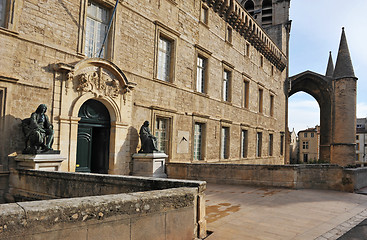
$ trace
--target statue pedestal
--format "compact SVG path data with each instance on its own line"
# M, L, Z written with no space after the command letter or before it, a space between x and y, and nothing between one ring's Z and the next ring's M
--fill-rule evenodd
M144 176L162 178L167 178L167 175L165 173L165 160L168 156L164 153L159 152L157 153L138 153L133 155L133 175L136 176Z
M29 154L20 154L15 157L15 161L17 162L17 169L33 169L37 170L54 171L60 171L60 169L62 161L66 160L66 158L61 156L60 154L37 154L33 155Z

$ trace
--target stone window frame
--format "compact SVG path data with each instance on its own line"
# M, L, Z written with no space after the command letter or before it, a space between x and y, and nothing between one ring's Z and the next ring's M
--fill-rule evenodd
M78 42L77 53L82 56L86 58L85 51L86 32L87 16L87 12L88 4L89 0L81 0L81 7L79 19L80 24L78 34ZM107 48L105 51L106 54L104 58L105 59L112 61L114 60L115 36L116 36L115 32L116 28L116 19L118 19L118 12L117 9L113 18L110 30L108 34L107 41ZM109 10L109 19L114 9L115 3L109 0L91 0L91 1L104 7Z
M263 145L263 132L259 130L257 130L256 133L256 140L255 144L256 148L256 153L255 157L257 158L261 158L263 154L262 155Z
M303 141L302 144L302 149L308 150L309 148L309 142L307 141Z
M249 138L249 129L246 127L240 127L240 157L241 159L245 159L248 158L248 154ZM245 140L243 137L243 133L246 132ZM244 140L246 141L243 141Z
M4 22L2 26L0 24L0 30L15 32L17 31L17 26L21 12L22 6L22 1L10 0L4 0L6 1L5 5L4 14Z
M243 80L242 97L242 107L246 109L249 109L250 90L250 84L251 80L246 77L245 76Z
M174 116L174 114L163 111L157 110L154 109L153 112L151 121L151 125L150 127L152 131L152 133L155 137L156 132L155 125L156 127L156 122L157 118L167 119L168 121L169 130L168 133L167 153L166 153L168 156L167 162L168 161L172 159L172 154L173 146L172 148L173 136Z
M227 62L223 61L222 62L222 68L221 87L221 99L223 102L230 103L232 102L232 85L233 80L234 66ZM227 72L229 73L229 76L227 90L228 96L227 94L227 99L224 98L224 73Z
M268 156L273 156L274 154L274 135L273 133L269 133L268 138L269 136L268 147Z
M269 115L270 117L274 117L274 113L275 101L275 95L271 93L270 92L269 99Z
M1 87L0 85L0 119L4 118L5 116L6 103L7 89L6 87ZM2 125L0 125L0 129L2 129ZM1 121L0 122L4 123L5 122Z
M233 39L233 28L228 24L226 24L225 37L225 42L231 45L232 45Z
M250 54L251 50L250 52L251 46L251 44L250 43L246 41L245 46L245 56L249 58L250 56Z
M284 146L285 148L284 143L285 142L284 139L285 137L284 132L281 132L280 137L280 155L283 156L284 154Z
M174 84L176 79L176 72L175 70L176 66L177 50L177 46L178 40L180 36L180 33L170 28L159 21L155 21L155 40L154 57L155 55L154 62L154 66L153 79L163 83L169 83ZM170 66L169 81L165 81L160 79L159 80L157 76L158 74L158 52L159 40L161 37L171 42L172 46L171 54L170 59Z
M195 61L194 72L193 89L198 93L207 95L209 91L209 74L210 62L210 58L212 54L213 53L209 51L202 47L198 45L195 45ZM198 81L197 77L198 59L200 57L204 59L205 59L206 66L205 64L204 78L204 81L203 92L197 90L197 81Z
M264 103L263 105L264 101L264 88L260 87L258 89L258 113L262 114L264 111L264 105L263 107Z
M203 119L199 117L195 116L194 115L192 126L192 151L191 158L193 162L199 162L206 161L207 157L206 155L207 153L207 143L206 145L207 137L207 127L208 123L207 119ZM196 159L194 158L195 152L194 154L195 148L195 125L198 124L202 125L201 145L201 159Z
M200 15L200 21L199 19L200 23L201 23L208 27L209 21L209 8L206 3L201 2Z
M225 122L221 122L220 127L220 142L219 147L220 145L219 158L221 160L229 160L231 155L230 147L231 137L231 124ZM227 129L228 133L227 137L226 135L225 146L223 146L223 140L222 142L223 135L223 131L222 131L224 128ZM224 151L224 157L222 154L222 148Z
M154 130L154 136L156 136L157 140L157 147L160 151L158 143L159 144L158 140L161 138L158 136L157 135L157 122L160 120L166 121L167 125L166 132L165 130L166 134L165 139L164 139L166 143L164 144L165 146L165 151L163 151L167 154L169 154L171 140L170 136L171 128L171 118L167 117L163 117L159 115L156 115L154 121L154 126L152 127Z

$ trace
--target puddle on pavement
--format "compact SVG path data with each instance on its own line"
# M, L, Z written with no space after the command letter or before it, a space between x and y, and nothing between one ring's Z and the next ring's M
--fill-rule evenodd
M206 206L206 217L207 223L209 223L217 221L217 220L229 215L232 213L238 212L240 209L240 205L232 205L229 203L220 203L217 205Z

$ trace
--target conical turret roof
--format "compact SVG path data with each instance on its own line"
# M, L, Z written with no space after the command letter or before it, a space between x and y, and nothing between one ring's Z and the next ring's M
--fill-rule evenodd
M333 77L334 70L334 66L332 58L331 51L329 53L329 58L326 72L325 76L329 77Z
M351 59L347 42L344 30L344 26L342 29L342 33L339 48L336 64L333 76L334 79L347 78L356 78L354 74L354 71Z

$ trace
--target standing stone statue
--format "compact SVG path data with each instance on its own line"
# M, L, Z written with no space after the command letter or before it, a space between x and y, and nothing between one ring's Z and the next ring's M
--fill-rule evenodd
M47 106L44 104L40 104L35 112L32 113L30 118L22 120L22 128L26 139L25 142L25 148L23 151L24 154L32 154L43 153L48 151L52 151L53 137L54 133L52 124L51 124L47 115L45 114L47 110Z
M156 137L152 135L149 126L149 121L145 121L143 125L141 127L139 132L141 141L141 148L139 151L139 153L149 153L158 152L157 145L157 141Z

